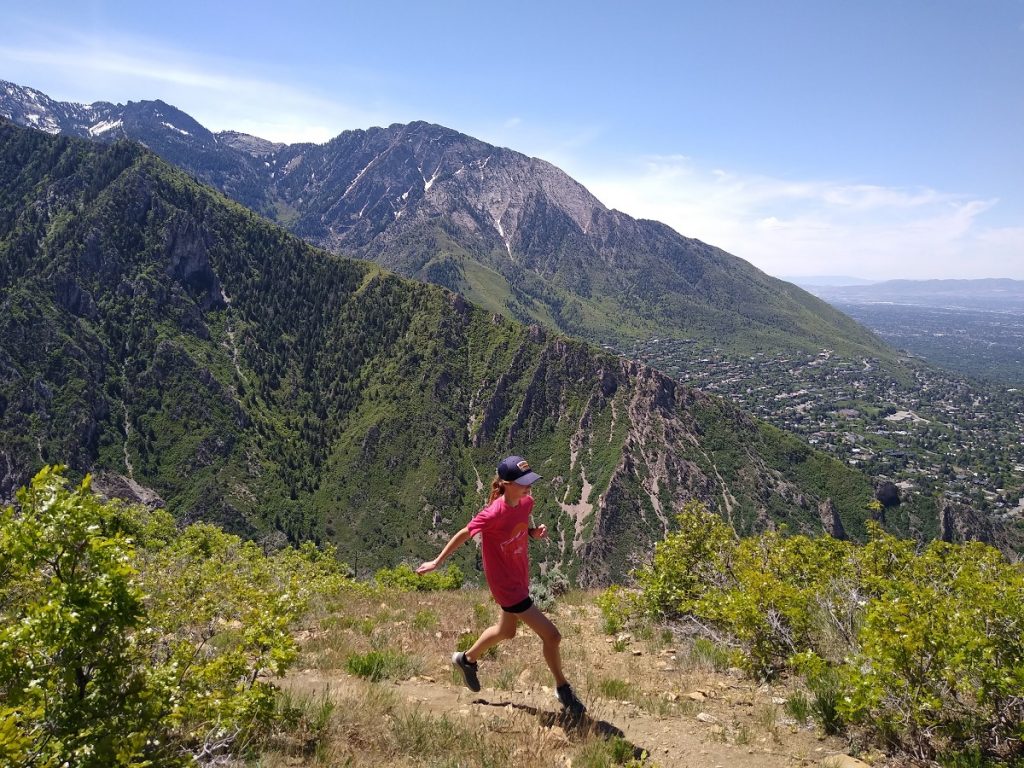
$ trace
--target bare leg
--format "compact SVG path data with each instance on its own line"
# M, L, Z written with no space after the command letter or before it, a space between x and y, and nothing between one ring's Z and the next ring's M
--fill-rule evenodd
M526 624L541 638L543 645L543 653L545 660L555 679L556 686L561 686L567 682L562 670L560 651L561 634L557 628L535 604L517 616Z
M472 647L465 652L466 658L471 662L476 662L486 650L504 640L514 638L520 614L514 614L501 610L498 623L485 629Z

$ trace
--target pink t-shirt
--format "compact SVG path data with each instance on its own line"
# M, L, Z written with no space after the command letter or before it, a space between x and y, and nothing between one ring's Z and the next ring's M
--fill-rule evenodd
M500 606L509 607L529 598L528 520L534 504L533 497L523 496L515 507L506 503L504 496L500 496L473 517L467 527L472 536L482 532L482 549L484 573L492 595Z

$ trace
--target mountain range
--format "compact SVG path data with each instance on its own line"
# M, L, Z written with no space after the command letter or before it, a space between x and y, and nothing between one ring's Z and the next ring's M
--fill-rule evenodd
M606 207L581 185L550 163L491 145L443 127L422 122L344 132L325 144L278 144L236 132L212 133L185 113L160 101L81 105L55 101L37 91L0 80L0 114L18 124L50 132L109 141L124 137L139 141L170 162L310 242L338 253L371 259L396 272L457 291L482 307L622 350L633 340L652 337L687 338L740 353L783 349L817 351L824 347L843 353L889 359L893 353L869 331L800 288L771 277L718 248L681 235L659 222L637 219Z
M0 387L0 496L7 497L43 463L60 462L94 475L105 494L170 506L183 520L207 519L268 543L305 539L334 541L357 570L428 556L481 505L496 455L522 451L546 480L537 486L539 518L553 532L550 546L537 560L542 568L558 566L584 584L619 578L671 527L673 511L688 499L702 499L744 532L785 522L793 529L862 537L873 486L867 477L731 406L634 362L473 305L455 292L399 278L368 262L343 258L308 244L170 166L135 142L100 144L0 123ZM885 523L895 530L937 531L938 513L922 500L890 510Z

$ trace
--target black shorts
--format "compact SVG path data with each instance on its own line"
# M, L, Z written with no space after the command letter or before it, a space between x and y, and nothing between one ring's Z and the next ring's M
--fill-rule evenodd
M532 597L528 597L523 600L511 606L501 606L502 610L506 612L515 614L524 612L530 608L533 604Z

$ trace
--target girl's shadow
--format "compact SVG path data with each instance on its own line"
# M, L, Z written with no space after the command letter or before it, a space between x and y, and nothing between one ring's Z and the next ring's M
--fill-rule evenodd
M564 711L556 712L545 711L532 706L511 702L493 702L479 698L474 700L473 704L504 708L511 707L525 712L536 718L546 728L558 726L564 729L567 735L585 736L592 734L607 739L618 738L632 750L634 759L643 760L650 752L628 741L621 729L604 720L595 720L586 714L576 716Z

